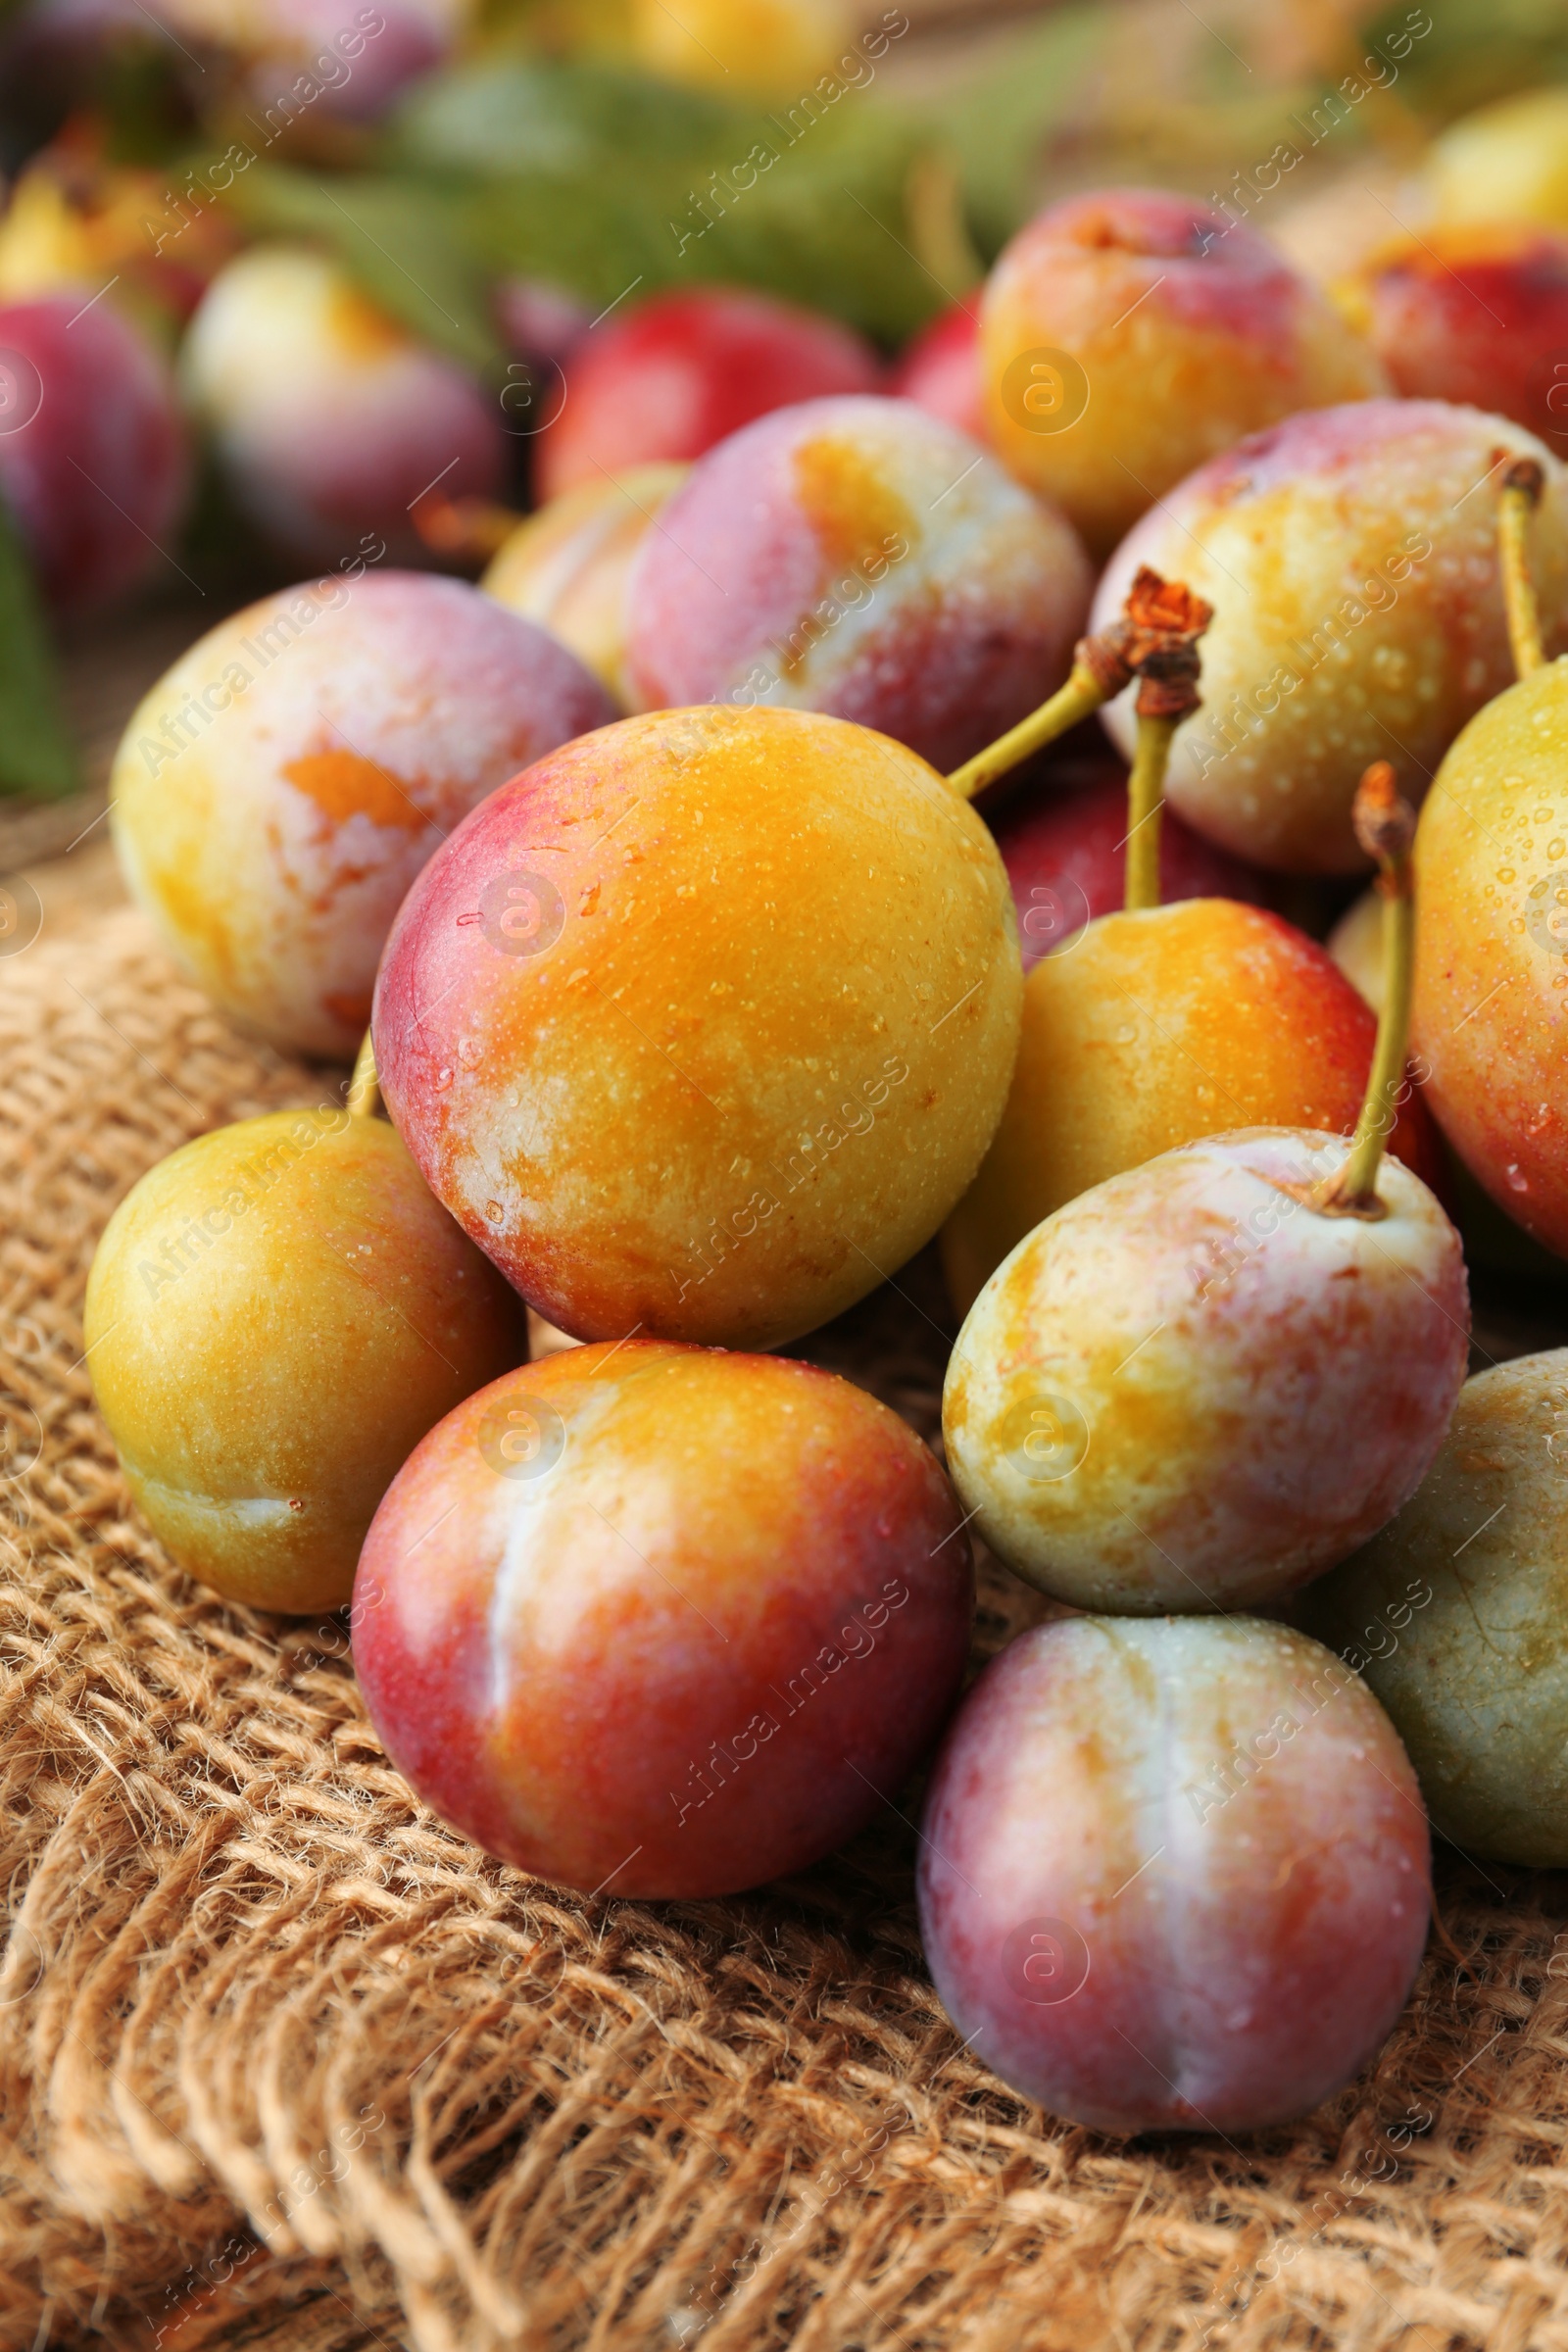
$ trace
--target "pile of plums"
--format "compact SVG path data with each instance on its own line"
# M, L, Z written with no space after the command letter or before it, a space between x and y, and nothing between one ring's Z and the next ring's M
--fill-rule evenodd
M1568 473L1523 421L1466 406L1452 294L1412 260L1370 271L1363 333L1249 229L1164 193L1114 190L1054 206L893 375L842 329L723 289L659 299L574 340L538 460L548 503L515 525L495 508L480 436L310 256L242 256L198 310L185 368L258 510L331 564L203 637L142 703L116 763L114 832L131 888L216 1005L277 1048L357 1066L317 1103L195 1139L136 1185L104 1233L87 1295L88 1362L137 1503L175 1560L230 1598L285 1612L353 1605L354 1662L380 1736L416 1791L495 1855L593 1895L713 1896L805 1867L884 1812L946 1734L925 1799L918 1898L929 1965L958 2031L1028 2098L1103 2130L1253 2128L1303 2113L1366 2062L1408 1995L1429 1921L1429 1828L1521 1861L1568 1862L1563 1690L1568 1352L1465 1380L1470 1317L1455 1171L1544 1250L1568 1255ZM939 1237L956 1317L938 1456L868 1394L788 1353ZM356 416L401 413L447 414L456 476L420 526L491 549L484 584L382 566L356 483ZM963 1690L975 1592L969 1530L1055 1606ZM326 338L377 387L323 437L289 423ZM527 1362L524 1304L576 1345ZM1289 914L1345 912L1330 953Z

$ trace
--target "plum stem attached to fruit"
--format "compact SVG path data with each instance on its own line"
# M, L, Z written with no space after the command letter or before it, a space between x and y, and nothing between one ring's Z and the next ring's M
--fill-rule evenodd
M1544 471L1539 462L1531 457L1514 458L1502 475L1498 514L1499 561L1510 643L1518 675L1523 679L1545 664L1539 602L1531 571L1528 541L1530 516L1540 502L1544 486ZM1506 453L1499 451L1494 454L1500 460Z
M1199 708L1200 658L1196 636L1183 629L1145 654L1138 664L1140 683L1136 706L1138 729L1129 784L1129 829L1126 848L1125 906L1128 911L1154 909L1160 905L1159 850L1166 778L1172 742L1177 727Z
M1104 639L1084 639L1078 647L1073 667L1066 683L1033 713L951 774L949 781L961 796L968 800L1090 715L1130 681L1130 669L1111 679L1108 659L1101 669L1085 657L1104 644Z
M1032 714L950 775L950 784L968 800L1115 697L1140 673L1160 674L1159 664L1181 661L1210 624L1213 610L1179 583L1168 583L1147 565L1134 578L1121 617L1106 628L1079 641L1068 681Z
M380 1112L382 1100L380 1095L377 1065L371 1033L368 1030L359 1050L347 1095L347 1106L351 1116L357 1118L372 1118Z
M1141 711L1128 790L1128 831L1125 870L1125 906L1128 911L1151 910L1160 905L1159 851L1166 774L1172 738L1179 720L1173 717L1150 716Z
M1384 904L1385 998L1365 1098L1349 1153L1341 1168L1308 1195L1310 1205L1321 1213L1377 1219L1388 1213L1376 1188L1385 1147L1396 1120L1399 1094L1403 1086L1414 962L1415 911L1411 858L1416 822L1414 810L1399 793L1393 768L1384 760L1367 767L1357 792L1352 814L1358 843L1378 863L1377 887Z

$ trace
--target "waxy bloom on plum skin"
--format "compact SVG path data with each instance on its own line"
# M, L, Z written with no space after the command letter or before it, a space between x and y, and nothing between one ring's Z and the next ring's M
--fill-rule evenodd
M870 731L819 713L707 707L632 717L564 748L489 797L433 858L402 906L378 978L372 1031L389 1111L437 1196L545 1318L582 1340L645 1335L735 1347L776 1346L845 1310L928 1241L973 1176L1002 1113L1017 1045L1022 977L1011 896L996 843L972 808L911 752Z
M1350 822L1356 786L1368 761L1390 760L1405 796L1417 807L1453 736L1513 675L1495 544L1496 475L1504 457L1536 456L1546 479L1532 537L1546 635L1555 646L1568 630L1568 472L1544 446L1508 418L1436 401L1369 400L1296 416L1225 452L1179 483L1116 549L1097 592L1093 620L1101 627L1115 616L1140 564L1180 577L1216 608L1203 647L1202 711L1174 740L1168 786L1170 804L1189 824L1235 855L1287 873L1353 873L1366 867ZM1135 733L1130 697L1106 707L1104 724L1125 752Z
M1142 1614L1266 1605L1335 1565L1384 1525L1415 1490L1437 1451L1466 1371L1469 1331L1468 1291L1459 1238L1429 1189L1396 1159L1385 1158L1379 1181L1384 1213L1375 1219L1320 1213L1310 1190L1349 1158L1348 1141L1304 1130L1259 1129L1210 1137L1106 1180L1040 1224L990 1276L958 1336L945 1385L944 1427L952 1475L986 1541L1023 1576L1073 1606Z
M949 772L1024 717L1066 678L1093 580L1076 533L1050 503L1031 497L966 436L906 400L845 396L779 411L735 434L702 459L638 550L627 589L629 673L643 708L713 702L828 711L888 734Z
M112 827L124 877L172 953L230 1019L284 1049L352 1060L368 1020L374 976L386 934L411 882L453 826L482 798L537 756L612 715L609 694L574 656L544 631L460 580L368 570L363 554L348 568L255 603L203 636L150 691L131 718L112 771Z
M636 1341L566 1350L494 1384L452 1412L413 1454L378 1511L361 1561L354 1602L355 1668L387 1749L426 1802L491 1851L563 1885L667 1898L730 1892L808 1865L874 1817L940 1732L956 1697L968 1649L974 1580L958 1503L934 1455L888 1407L843 1379L798 1362Z
M937 1763L924 1818L919 1874L921 1934L934 1981L956 2030L1013 2089L1052 2112L1105 2132L1251 2132L1306 2114L1351 2079L1391 2030L1412 1984L1426 1939L1430 1903L1430 1836L1414 1774L1392 1725L1361 1681L1303 1634L1260 1619L1083 1617L1033 1628L1013 1641L968 1693Z

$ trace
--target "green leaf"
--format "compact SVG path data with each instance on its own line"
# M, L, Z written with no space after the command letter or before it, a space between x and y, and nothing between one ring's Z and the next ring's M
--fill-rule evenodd
M304 239L328 246L362 289L422 339L480 373L501 366L501 351L490 319L484 270L474 256L462 201L442 188L413 179L379 175L320 175L293 168L261 164L235 181L225 200L254 233Z
M734 186L734 174L749 153L743 149L721 167L733 189L732 199L708 193L706 212L720 211L713 226L704 230L705 209L692 201L709 184L701 181L663 226L684 274L752 283L838 317L888 343L902 343L964 290L942 282L913 251L906 196L911 171L929 142L920 122L868 106L796 126L801 117L781 109L769 118L759 147L777 156L750 189ZM679 233L697 232L681 253Z
M432 76L419 85L400 111L389 136L388 161L417 170L510 174L542 172L575 177L599 163L694 166L702 157L723 156L760 112L700 91L655 82L635 73L594 62L547 63L506 58L470 62Z
M540 66L506 59L434 77L401 118L376 173L326 177L292 167L256 165L235 184L229 200L253 231L325 241L364 287L418 333L483 372L499 360L486 301L488 286L512 273L552 281L600 308L675 284L717 279L748 283L822 309L889 342L901 341L943 306L947 294L910 253L904 189L926 135L917 120L881 108L848 86L769 114L595 66Z
M0 498L0 793L59 799L78 789L81 781L75 750L67 726L57 669L40 601L20 537L4 501Z
M1397 0L1365 26L1360 47L1397 61L1396 92L1429 115L1446 120L1538 83L1568 78L1568 31L1560 0L1446 0L1433 8L1412 8ZM1424 33L1413 29L1424 20L1429 27Z
M902 192L917 147L908 128L895 124L864 125L847 138L822 122L792 149L785 126L749 123L745 143L707 153L700 167L672 169L600 160L582 179L518 172L475 183L466 209L473 250L495 275L515 273L552 279L601 306L697 280L741 282L815 307L887 341L901 341L942 306L946 294L908 252Z
M959 74L945 98L922 101L917 116L928 137L936 138L956 157L973 224L982 245L994 254L1020 223L1032 205L1039 167L1049 140L1072 115L1090 70L1099 63L1116 29L1097 0L1082 0L1054 11L1047 23L1028 27L998 50L987 49L985 64L967 74Z
M547 64L513 58L475 62L430 79L404 108L391 136L390 158L449 190L466 181L471 246L491 271L548 277L599 304L693 279L731 279L812 304L887 339L900 339L928 318L945 298L907 250L903 192L914 156L929 137L916 117L876 106L865 91L824 75L810 91L772 110L679 88L602 63Z

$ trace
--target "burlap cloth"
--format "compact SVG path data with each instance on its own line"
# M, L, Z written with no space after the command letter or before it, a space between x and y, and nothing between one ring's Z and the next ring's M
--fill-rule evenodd
M1568 2347L1568 1936L1558 1881L1439 1860L1439 1920L1409 2011L1370 2074L1307 2123L1242 2146L1211 2138L1116 2143L1049 2121L1008 2093L960 2046L925 1977L910 1896L915 1832L893 1810L830 1865L741 1901L662 1905L566 1895L492 1863L414 1803L368 1726L338 1620L285 1624L222 1604L173 1571L131 1512L81 1362L79 1312L91 1249L114 1203L168 1150L216 1123L320 1097L323 1078L243 1045L160 959L138 915L112 910L85 931L0 962L0 1312L10 1446L0 1595L4 1874L14 1910L0 1980L0 2341L307 2347ZM811 1348L934 1431L945 1310L924 1264ZM992 1648L1031 1612L1023 1589L988 1570L978 1650Z

